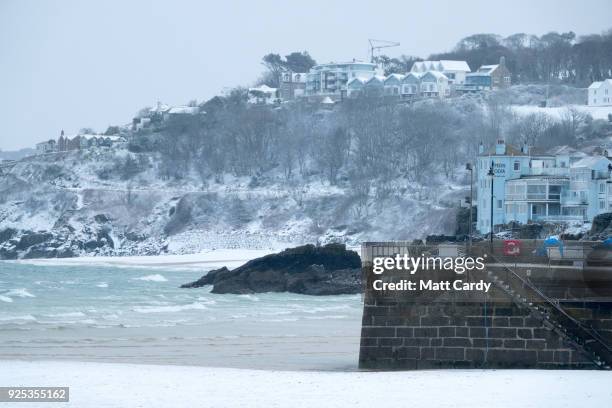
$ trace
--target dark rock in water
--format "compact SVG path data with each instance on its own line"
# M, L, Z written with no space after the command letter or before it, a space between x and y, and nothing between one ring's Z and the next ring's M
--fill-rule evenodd
M227 267L222 267L222 268L210 271L199 279L193 282L181 285L181 288L197 288L202 287L208 285L213 285L215 279L220 275L231 272Z
M36 233L33 232L22 235L17 246L17 250L23 250L35 245L45 242L53 238L53 234L46 232Z
M357 253L353 251L347 251L344 245L336 244L321 246L307 245L286 250L277 254L273 254L252 260L234 270L230 270L225 267L211 271L198 280L181 286L185 288L195 288L207 285L213 285L212 293L229 293L240 294L270 292L289 292L312 295L328 295L361 293L361 262Z
M1 231L0 232L0 243L3 243L9 240L15 236L17 232L17 230L12 228L6 228Z

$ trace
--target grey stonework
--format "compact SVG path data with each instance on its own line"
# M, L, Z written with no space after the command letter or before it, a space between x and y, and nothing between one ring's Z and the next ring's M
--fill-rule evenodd
M541 320L530 315L529 311L511 303L494 305L481 303L433 303L426 305L408 302L392 304L376 303L364 305L364 311L359 363L361 368L382 369L470 368L597 368L588 358L575 350ZM612 312L608 315L612 323Z
M546 307L538 307L537 301L525 288L513 287L510 292L503 282L495 281L488 271L457 276L453 271L419 271L414 275L400 273L376 275L372 273L371 263L364 262L364 299L359 366L364 369L494 368L557 368L592 369L609 367L610 360L598 365L593 360L603 356L583 347L584 339L576 341L581 332L569 325L567 333L562 326L564 319L558 319L558 309L549 314ZM482 279L494 284L488 293L473 291L376 291L371 288L374 279L383 279L387 282L403 279L416 280L421 278L433 279L438 281L459 279L476 281ZM608 344L612 343L612 298L608 297L592 301L567 300L558 304L574 319L594 329ZM587 293L589 285L582 277L574 282L550 272L537 275L531 273L530 278L538 281L538 286L551 294L560 293L560 282L571 286L574 293ZM431 251L430 247L423 247L418 253Z

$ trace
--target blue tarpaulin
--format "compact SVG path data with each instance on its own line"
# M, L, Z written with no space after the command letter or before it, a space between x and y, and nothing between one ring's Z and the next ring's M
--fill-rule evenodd
M538 250L538 254L544 256L548 255L548 253L547 249L551 247L558 247L559 249L560 255L563 256L563 242L557 238L555 237L550 237L545 240L544 241L542 247Z

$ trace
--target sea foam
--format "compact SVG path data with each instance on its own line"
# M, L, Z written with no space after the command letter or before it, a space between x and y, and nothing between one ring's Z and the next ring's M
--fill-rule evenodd
M151 274L153 275L148 275L136 278L133 279L138 280L156 282L166 282L167 280L163 275L159 274Z

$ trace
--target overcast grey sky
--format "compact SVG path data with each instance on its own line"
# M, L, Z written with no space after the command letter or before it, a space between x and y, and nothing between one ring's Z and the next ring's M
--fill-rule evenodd
M391 50L390 55L405 54L423 56L451 49L458 40L473 33L490 32L502 35L523 32L540 35L549 31L575 31L578 35L601 32L612 27L612 0L480 1L390 1L386 2L313 0L303 1L234 0L212 1L44 1L0 0L0 149L7 150L30 146L39 141L57 136L62 128L72 134L84 126L104 131L109 124L127 124L139 109L160 100L170 104L183 104L192 99L205 100L220 92L223 88L250 84L262 73L261 57L268 52L288 53L295 50L307 50L319 63L367 57L367 38L375 38L399 41L402 46Z

